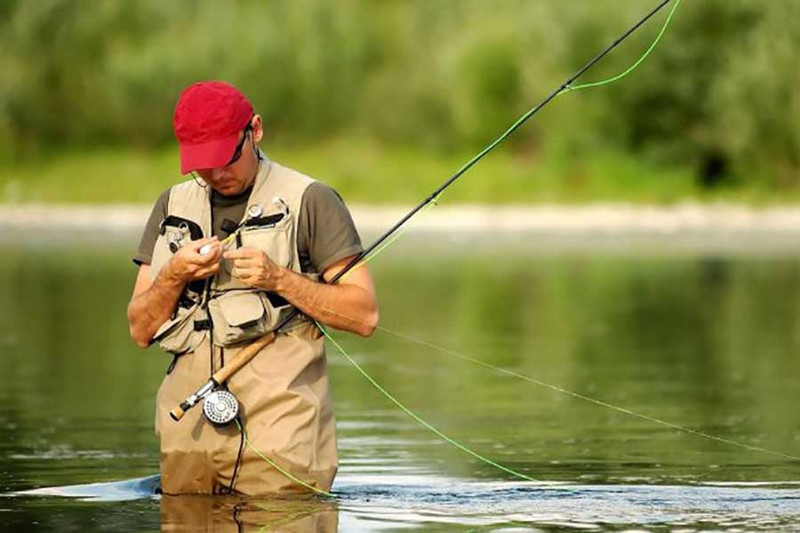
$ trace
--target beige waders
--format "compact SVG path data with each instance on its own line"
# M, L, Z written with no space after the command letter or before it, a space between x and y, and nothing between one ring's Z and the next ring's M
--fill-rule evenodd
M338 467L334 417L331 405L323 340L315 326L305 324L288 334L282 334L228 381L228 388L239 400L247 438L259 451L282 468L309 485L329 491ZM205 420L200 405L189 411L180 422L174 422L168 413L209 378L210 366L209 342L205 341L196 351L180 357L171 373L164 378L157 397L156 431L162 441L160 461L163 491L168 494L225 492L230 484L236 462L241 436L235 423L224 427L215 427ZM310 492L273 467L249 447L245 447L234 490L245 495ZM221 349L216 348L215 364L219 366ZM236 351L225 349L225 357L229 359Z

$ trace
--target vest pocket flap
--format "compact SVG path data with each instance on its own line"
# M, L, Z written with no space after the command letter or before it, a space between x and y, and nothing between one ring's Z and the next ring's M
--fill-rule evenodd
M202 341L205 336L204 331L197 331L194 326L195 320L199 314L197 305L194 305L189 308L178 307L178 311L175 317L163 323L153 337L152 342L158 342L161 348L170 353L177 355L181 355L195 349Z
M181 319L172 319L166 321L161 325L152 338L152 342L159 342L165 337L171 333L181 325Z
M257 323L264 315L265 311L264 306L258 294L251 292L244 292L242 293L234 293L218 298L218 303L220 311L225 321L228 325L240 328L246 328Z

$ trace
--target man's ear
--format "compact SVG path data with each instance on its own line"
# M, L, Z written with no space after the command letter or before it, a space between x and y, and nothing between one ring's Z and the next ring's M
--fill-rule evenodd
M251 123L252 127L252 131L254 144L259 142L263 137L263 130L262 119L260 115L256 114L253 118Z

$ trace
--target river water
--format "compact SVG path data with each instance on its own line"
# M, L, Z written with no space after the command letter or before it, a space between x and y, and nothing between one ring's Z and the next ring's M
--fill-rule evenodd
M154 394L170 358L154 349L139 351L128 338L125 310L136 271L129 259L138 236L128 232L22 234L0 231L3 254L0 271L5 281L0 312L0 347L5 378L0 396L0 530L77 531L402 531L701 530L800 530L800 427L800 240L775 235L613 235L555 236L531 233L473 236L450 233L409 234L370 264L380 295L383 329L367 340L335 332L336 341L384 388L424 420L465 447L536 480L518 479L447 443L391 403L330 345L328 352L338 424L341 465L332 500L292 500L153 496L158 466L157 442L152 431Z

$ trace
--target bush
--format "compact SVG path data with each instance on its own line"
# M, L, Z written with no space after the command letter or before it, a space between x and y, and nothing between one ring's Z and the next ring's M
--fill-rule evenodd
M77 0L6 1L0 4L0 61L4 66L4 81L0 88L0 158L18 159L50 149L110 145L159 147L171 142L171 112L180 89L199 79L225 79L243 88L266 119L268 135L307 141L342 135L369 136L378 141L440 151L479 147L502 131L646 12L650 4L623 0L556 2L457 0L426 1L290 0L219 2L215 0L140 0L92 2L91 10ZM795 29L800 7L795 0L775 0L757 5L747 0L694 0L683 2L663 42L634 75L612 86L565 96L514 136L513 148L531 154L554 150L577 160L588 150L624 150L653 164L694 166L706 186L727 180L773 188L797 187L800 152L800 98L796 94L800 33ZM618 73L638 59L655 36L667 14L663 12L580 81L595 80Z

